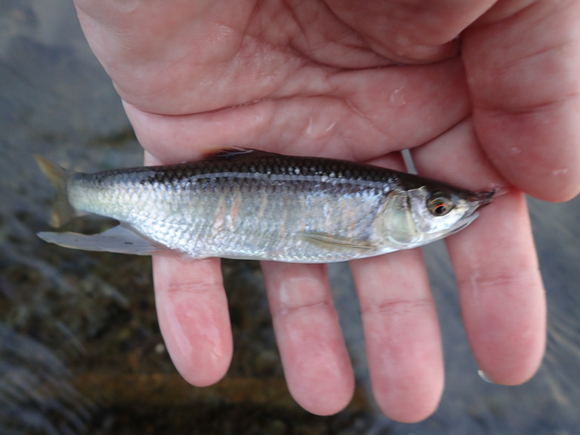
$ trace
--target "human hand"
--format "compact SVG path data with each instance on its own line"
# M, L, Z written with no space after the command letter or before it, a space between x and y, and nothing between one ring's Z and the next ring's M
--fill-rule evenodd
M399 150L411 148L419 173L475 190L499 188L501 193L470 227L446 240L457 278L463 319L478 366L496 383L516 384L529 380L540 364L545 342L545 304L523 191L544 200L563 201L572 198L580 189L579 71L580 67L579 2L534 1L374 0L362 3L343 0L294 2L148 1L128 0L107 2L76 0L79 17L89 43L113 80L150 163L193 160L209 149L239 146L297 155L316 155L400 166ZM425 418L436 409L443 387L443 366L437 318L420 249L350 262L362 310L370 376L378 406L392 419L409 422ZM316 414L334 414L349 402L355 383L323 266L265 262L263 269L278 344L290 392L301 406ZM187 381L198 386L213 384L225 374L232 356L232 342L227 305L218 259L186 260L160 256L154 258L154 276L159 324L174 364Z

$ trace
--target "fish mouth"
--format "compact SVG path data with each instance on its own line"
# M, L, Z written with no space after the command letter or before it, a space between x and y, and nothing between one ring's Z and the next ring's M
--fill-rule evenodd
M487 205L491 203L494 196L497 190L495 188L494 190L474 193L471 196L468 200L470 204L470 210L468 211L460 222L462 222L467 219L469 223L474 220L477 215L476 211Z
M478 192L474 194L474 196L473 201L476 203L476 207L474 208L474 212L475 210L487 205L492 201L493 197L497 191L497 189L494 189L491 191Z
M497 190L493 189L492 191L487 191L474 193L470 199L472 203L472 208L461 220L457 222L456 226L450 234L453 234L460 231L466 227L474 221L479 215L478 210L483 207L491 203L493 197Z
M476 208L474 208L472 212L469 214L465 216L459 221L457 222L456 227L448 234L454 234L462 230L472 223L479 215L480 214L476 212Z
M479 215L478 210L482 207L484 207L490 203L493 198L493 195L495 195L496 189L491 190L493 191L485 192L480 192L474 193L470 200L472 204L471 210L464 215L457 223L455 227L450 234L454 234L460 231L466 227L476 219Z

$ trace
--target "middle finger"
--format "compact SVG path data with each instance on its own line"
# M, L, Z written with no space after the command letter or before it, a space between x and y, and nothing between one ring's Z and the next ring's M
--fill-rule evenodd
M387 416L395 420L405 422L416 422L429 416L438 405L443 389L444 377L441 341L435 305L430 292L428 279L420 248L351 262L352 273L360 301L369 369L374 395L378 405Z
M435 305L431 295L427 274L420 248L351 262L351 267L360 302L370 375L375 398L382 411L389 417L398 421L411 422L422 420L432 413L438 405L443 389L444 377L441 341ZM401 170L404 166L399 154L395 153L373 160L372 164Z

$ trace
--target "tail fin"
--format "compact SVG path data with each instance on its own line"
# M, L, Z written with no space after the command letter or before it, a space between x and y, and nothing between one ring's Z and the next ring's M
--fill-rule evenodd
M51 183L57 190L57 197L51 213L51 225L54 227L60 227L75 217L76 213L74 207L68 202L67 187L67 182L70 177L70 172L64 169L42 156L38 155L34 155L35 158L41 170Z

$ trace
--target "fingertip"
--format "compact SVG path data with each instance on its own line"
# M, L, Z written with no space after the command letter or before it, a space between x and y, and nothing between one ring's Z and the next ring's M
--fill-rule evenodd
M567 175L567 169L554 169L544 184L544 182L537 183L538 178L533 182L518 176L512 176L509 172L509 170L503 171L506 178L516 187L520 189L529 195L539 200L548 202L561 203L569 201L575 198L580 192L580 182L574 174Z
M379 409L389 418L395 421L403 423L418 423L430 417L437 409L439 405L443 389L442 387L438 394L432 394L436 391L432 389L428 390L431 395L422 397L419 407L415 402L411 403L401 401L399 405L395 406L391 404L387 405L388 401L383 402L378 401Z
M389 368L381 368L387 372L382 376L376 367L373 382L373 393L380 409L390 419L404 423L414 423L422 421L432 415L439 406L444 387L444 379L442 359L436 348L431 353L426 355L423 361L414 361L414 364L410 364L397 370L394 366ZM408 369L411 365L416 365L415 369ZM418 348L409 343L410 348ZM398 370L401 374L396 376Z
M319 350L302 352L302 356L297 355L300 350L301 343L285 344L288 348L283 356L284 370L290 392L295 401L305 410L315 415L324 416L334 415L348 406L354 394L355 386L354 376L348 355L342 350L343 343L328 344L323 342L328 341L325 332L329 332L328 328L319 329L314 324L313 330L319 330L311 335L319 335L320 346ZM287 355L290 352L295 352L294 356ZM338 337L341 341L343 337Z
M523 384L529 381L537 372L541 365L543 358L544 351L542 347L540 351L534 356L526 355L522 362L518 363L516 367L512 366L495 366L484 362L485 370L480 370L482 379L494 384L509 386L515 386ZM484 379L485 376L488 380Z
M519 343L512 343L505 346L500 344L496 347L494 352L484 352L474 349L474 353L483 373L484 373L491 383L508 386L514 386L523 384L530 380L538 371L542 363L545 352L546 340L545 334L532 333L530 338L527 337ZM504 358L498 357L498 354L503 354ZM540 329L545 328L540 325Z
M294 314L285 319L276 319L274 325L278 340L286 379L290 393L296 402L307 411L313 414L324 416L336 414L345 408L351 400L354 393L355 386L353 370L344 343L340 330L336 328L338 321L337 316L322 306L320 309L311 310L308 315Z
M336 414L346 408L349 404L354 394L355 386L354 377L351 372L351 375L333 379L324 375L326 379L324 383L320 384L321 388L317 388L316 394L312 396L312 391L300 388L293 388L300 383L288 382L290 392L295 401L304 409L313 414L321 416L327 416ZM319 379L314 378L309 380L312 383L318 383Z
M565 202L577 196L580 191L580 146L580 130L574 125L570 125L570 116L563 115L562 110L555 110L551 113L539 111L533 114L510 114L474 113L474 119L482 147L492 163L509 183L526 193L538 199L553 202ZM579 110L570 108L566 113L572 113Z
M335 323L337 319L329 320L329 313L324 309L312 311L311 321L305 318L301 320L296 315L291 319L276 321L275 328L279 342L284 368L289 390L295 401L303 408L309 412L317 415L326 416L336 414L345 408L351 400L355 389L354 375L344 344L340 331L335 332ZM298 329L303 329L307 322L310 327L298 333ZM281 323L289 323L283 327ZM318 321L313 320L318 316ZM296 328L295 332L289 331Z
M232 360L233 346L227 302L223 288L219 259L192 260L171 256L154 256L153 265L157 312L160 327L167 349L176 368L186 381L197 386L205 386L217 383L226 373Z
M479 376L485 381L494 384L508 386L515 386L524 384L533 378L541 365L543 353L543 351L539 358L527 358L528 363L523 366L520 364L517 368L509 367L506 371L506 368L500 366L499 370L495 370L493 366L489 366L486 370L479 370Z
M194 361L188 360L180 360L172 356L172 360L176 369L186 382L197 387L206 387L216 384L224 378L229 368L231 361L231 357L226 359L220 358L223 363L221 364L214 359L210 359L209 364L207 364L202 360L198 360L196 365L191 363ZM203 373L200 373L199 367L205 366L206 368Z
M416 423L424 420L431 416L438 408L444 389L443 365L437 363L423 369L421 373L415 373L414 377L403 376L390 382L382 382L373 380L373 391L377 404L383 413L390 419L403 423Z

